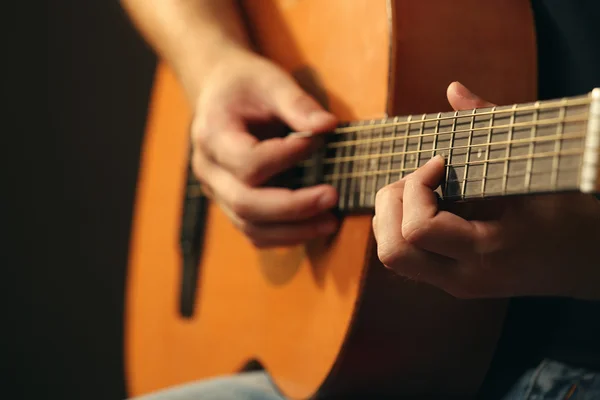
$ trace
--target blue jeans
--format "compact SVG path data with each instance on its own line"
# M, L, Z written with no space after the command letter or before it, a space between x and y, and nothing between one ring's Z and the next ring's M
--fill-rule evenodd
M545 360L535 368L527 370L503 398L503 400L585 400L600 399L600 372L595 372L579 368L574 368L552 360ZM184 385L136 398L135 400L269 400L284 400L272 384L267 374L260 372L248 372Z

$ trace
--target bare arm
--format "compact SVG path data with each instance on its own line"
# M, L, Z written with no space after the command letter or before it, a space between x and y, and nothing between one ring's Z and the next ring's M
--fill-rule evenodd
M240 15L234 0L165 0L159 1L137 0L121 0L122 5L141 34L162 58L172 66L184 85L190 102L195 102L204 83L206 77L214 66L231 52L249 50L248 38Z

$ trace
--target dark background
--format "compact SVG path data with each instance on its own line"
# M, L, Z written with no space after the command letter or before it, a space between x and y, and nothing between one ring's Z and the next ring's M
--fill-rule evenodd
M3 139L19 142L15 148L3 145L3 153L17 153L10 165L11 192L6 199L9 207L2 207L4 232L17 239L13 245L3 246L3 274L0 280L5 298L0 333L0 397L8 399L60 399L105 400L122 399L126 397L123 364L123 305L129 235L140 149L155 64L153 54L133 29L117 1L71 0L52 0L47 6L47 32L44 19L37 21L38 2L22 2L2 16L10 22L10 55L4 50L3 62L15 67L5 77L13 93L2 96L15 108L10 129L4 124Z
M1 288L3 311L0 327L0 393L5 398L106 400L123 399L126 395L123 366L123 307L129 234L140 149L155 64L154 56L130 25L117 1L55 0L48 4L47 14L38 21L28 18L34 3L21 2L19 12L4 12L9 22L3 59L11 71L2 77L8 89L3 96L9 111L3 127L3 166L9 161L3 172L9 171L2 197L2 232L11 240L3 242ZM540 98L585 93L592 86L600 86L598 21L600 4L597 0L533 0L539 20L540 58ZM565 329L592 319L598 308L564 305L564 323L559 323L566 331L556 333L555 353L567 357L574 352L562 344L588 343L587 349L597 347L596 334L587 326L570 330ZM526 321L534 313L522 313L521 320ZM585 332L584 337L572 336L572 332ZM48 108L41 108L46 92Z

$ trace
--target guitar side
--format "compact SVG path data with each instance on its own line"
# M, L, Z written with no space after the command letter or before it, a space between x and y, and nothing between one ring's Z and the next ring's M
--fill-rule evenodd
M167 66L159 65L142 156L129 265L126 322L126 371L131 396L177 384L238 371L252 358L263 363L282 392L291 398L306 398L316 394L373 393L375 388L386 394L433 393L472 393L479 385L489 363L503 321L505 301L459 301L438 290L399 278L376 262L369 215L347 217L333 243L316 242L306 246L265 251L255 250L213 203L209 205L194 318L187 320L179 315L179 284L182 264L178 243L187 158L189 110L177 81ZM391 1L355 0L349 8L346 1L247 1L243 4L254 39L261 52L284 67L341 119L354 120L401 114L448 110L444 92L449 81L459 80L496 103L508 103L531 100L536 96L535 51L531 11L521 0L492 4L464 0L459 7L433 1ZM514 21L510 31L505 31L504 18Z

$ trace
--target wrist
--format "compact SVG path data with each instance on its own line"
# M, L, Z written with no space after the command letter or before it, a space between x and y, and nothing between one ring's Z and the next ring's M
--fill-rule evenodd
M197 51L186 51L177 57L173 64L176 73L186 93L188 100L193 107L202 90L211 76L217 70L224 66L240 62L244 59L255 55L247 44L242 42L232 40L227 38L220 39L213 39L207 47L206 43Z

